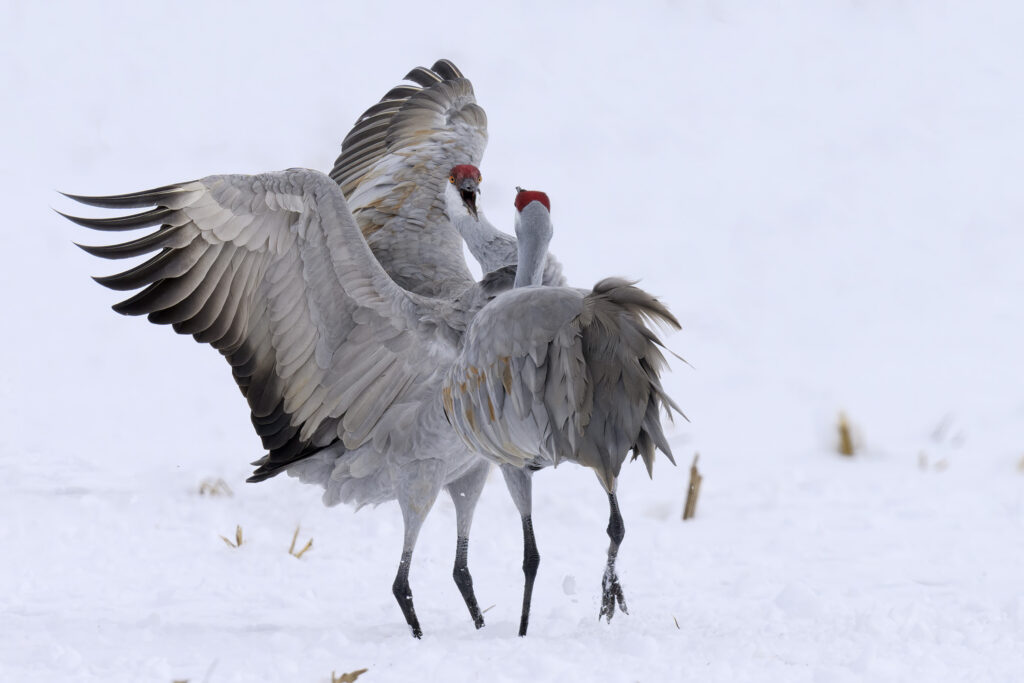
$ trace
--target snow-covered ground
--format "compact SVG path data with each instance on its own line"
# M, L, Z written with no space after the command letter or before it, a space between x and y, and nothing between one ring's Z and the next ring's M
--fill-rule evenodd
M1024 6L1017 2L661 2L597 5L363 4L37 3L0 3L0 187L4 187L0 279L4 316L0 389L0 681L329 681L332 674L368 667L360 681L454 680L1006 681L1024 678L1024 304L1024 47ZM402 542L397 505L359 511L322 508L318 491L283 476L257 486L243 483L260 448L229 372L216 353L161 328L111 313L116 296L87 279L114 269L71 246L94 238L49 211L73 207L54 190L98 194L136 190L221 172L255 172L300 166L329 170L348 125L411 67L443 56L453 59L471 78L490 119L491 142L483 163L484 205L492 219L509 218L516 183L549 191L556 221L555 251L580 287L612 274L633 276L666 300L685 325L667 342L694 367L676 361L666 384L692 420L672 432L680 468L660 460L652 483L638 464L627 468L619 489L627 528L619 567L632 614L597 622L607 506L592 474L568 466L536 476L534 517L542 556L529 638L516 638L522 574L519 521L498 477L489 484L477 513L469 559L488 626L475 632L453 582L454 510L440 499L420 538L411 579L426 637L414 642L389 591ZM690 459L697 450L705 478L697 520L679 521ZM860 452L848 460L834 453L838 412L846 411L859 434ZM201 481L220 477L234 490L234 497L198 495ZM295 525L314 547L298 561L286 553ZM238 524L244 529L242 548L224 545Z

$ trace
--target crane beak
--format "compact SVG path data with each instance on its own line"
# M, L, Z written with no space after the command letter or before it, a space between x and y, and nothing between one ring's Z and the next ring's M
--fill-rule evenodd
M476 202L476 198L479 191L477 183L467 181L459 184L458 191L464 205L468 211L474 218L478 218L478 214Z

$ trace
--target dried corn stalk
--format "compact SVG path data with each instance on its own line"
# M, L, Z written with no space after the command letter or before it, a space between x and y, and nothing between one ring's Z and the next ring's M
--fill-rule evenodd
M838 452L845 456L853 456L855 451L850 425L844 413L839 413L838 425L839 439Z
M698 499L702 477L697 468L697 464L699 459L699 453L695 453L694 459L690 469L690 479L682 517L684 521L694 518Z

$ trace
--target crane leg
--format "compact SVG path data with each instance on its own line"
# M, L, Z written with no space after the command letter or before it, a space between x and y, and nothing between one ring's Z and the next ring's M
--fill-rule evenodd
M536 544L532 522L532 474L530 470L517 468L504 464L501 469L511 496L520 514L522 521L524 541L524 553L523 570L525 579L522 611L519 632L519 636L525 636L527 632L533 587L540 559Z
M607 563L602 582L602 601L599 618L604 617L609 623L615 612L616 603L622 612L628 614L625 598L615 568L615 563L619 547L624 537L625 530L623 521L614 491L609 492L610 514L609 524L607 530L610 540Z
M457 526L457 542L453 578L465 602L477 630L485 625L473 588L473 580L468 568L468 539L474 511L478 501L490 469L490 463L482 459L463 476L446 487L455 505Z
M398 501L402 512L404 524L404 537L402 554L398 570L392 588L395 597L415 638L422 638L422 632L413 604L413 598L408 579L413 550L423 523L441 489L443 482L444 464L439 461L428 460L419 462L416 466L406 465L398 475Z

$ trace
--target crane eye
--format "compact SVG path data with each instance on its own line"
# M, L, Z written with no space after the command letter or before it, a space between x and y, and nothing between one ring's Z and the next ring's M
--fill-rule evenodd
M453 184L455 183L455 179L454 175L450 175L449 177L449 181L452 185Z
M482 183L482 175L479 175L477 181L478 183Z

